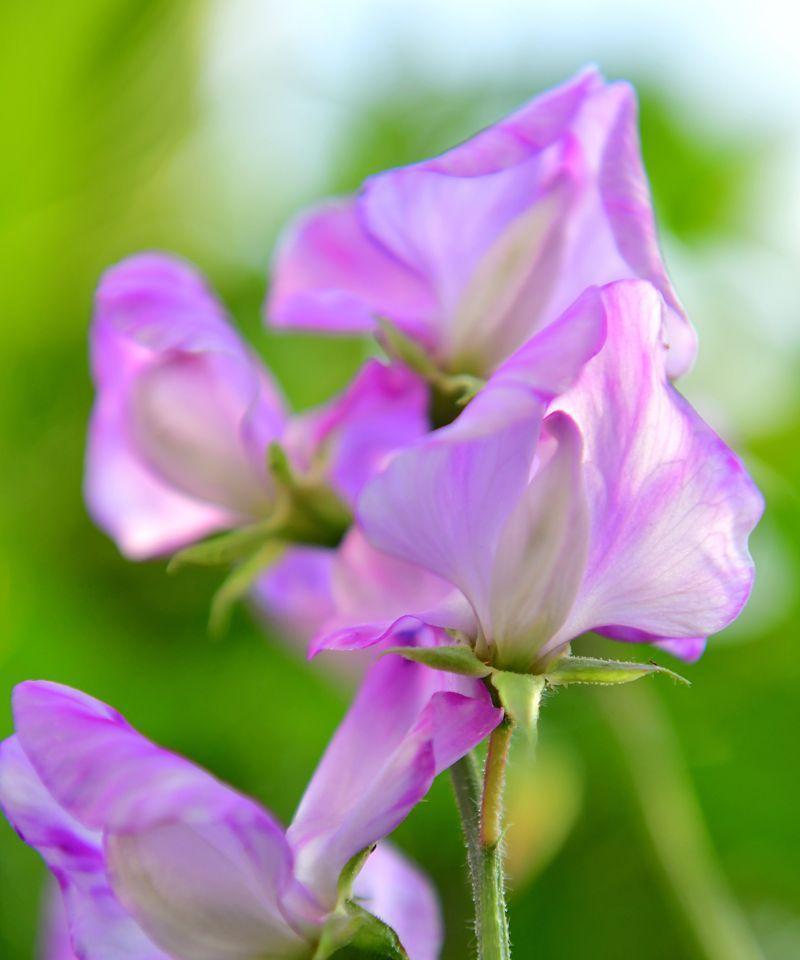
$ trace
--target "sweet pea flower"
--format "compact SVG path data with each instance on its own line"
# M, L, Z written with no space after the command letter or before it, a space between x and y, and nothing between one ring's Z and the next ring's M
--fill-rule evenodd
M668 382L664 331L668 310L655 287L642 281L625 281L587 290L562 318L534 338L506 362L452 425L436 431L393 458L386 469L365 487L357 508L362 528L374 547L419 566L451 584L452 600L427 612L411 605L393 625L390 616L321 638L318 647L349 648L367 645L418 620L462 632L481 658L505 670L537 671L566 651L570 640L591 629L621 640L652 642L690 660L701 655L707 636L722 629L738 615L750 592L754 572L746 542L763 509L762 498L739 460Z
M391 832L427 792L435 776L487 736L501 718L484 687L476 681L445 675L391 655L375 663L321 762L286 833L266 810L194 765L145 739L113 709L75 690L54 683L26 682L17 687L13 696L16 734L0 745L0 805L20 836L40 853L60 885L74 954L82 960L245 960L256 957L274 960L312 958L327 919L341 907L337 885L345 865ZM391 847L381 844L368 858L353 884L352 897L395 930L411 960L436 960L442 933L436 897L426 879ZM63 951L57 935L49 941Z
M68 921L59 887L55 881L50 881L47 888L43 909L42 925L40 932L40 940L36 956L41 960L78 960L73 949L69 930Z
M606 83L595 68L587 68L565 84L538 97L513 114L438 157L370 177L355 198L329 202L299 218L286 233L276 256L266 313L274 326L338 332L374 331L379 320L387 320L424 350L442 372L486 376L536 332L548 327L587 287L624 279L644 279L655 285L665 299L663 336L669 345L664 367L673 378L690 368L696 351L696 337L673 290L661 257L647 181L640 154L635 93L627 83Z
M271 443L281 442L293 468L330 487L346 503L352 503L364 481L395 447L404 445L427 430L425 386L405 368L369 360L346 392L320 411L290 418L277 388L263 364L235 333L221 306L194 269L174 257L146 253L129 259L107 271L98 289L91 338L92 369L98 395L89 430L85 490L90 513L127 556L138 559L173 551L216 531L249 524L271 517L279 495L266 462Z

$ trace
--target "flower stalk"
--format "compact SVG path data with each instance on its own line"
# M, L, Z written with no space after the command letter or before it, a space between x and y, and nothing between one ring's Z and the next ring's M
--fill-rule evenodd
M503 830L503 799L507 761L514 725L507 717L491 735L482 778L476 752L465 757L452 768L452 778L466 841L475 917L476 953L478 960L510 960L510 945L506 903L502 842Z

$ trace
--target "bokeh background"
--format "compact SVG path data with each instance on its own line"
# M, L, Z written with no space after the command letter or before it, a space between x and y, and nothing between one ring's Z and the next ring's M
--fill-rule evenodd
M173 250L197 261L226 300L237 323L263 353L297 408L316 404L344 385L368 349L362 342L267 333L260 319L270 253L281 222L307 202L354 188L366 174L437 152L593 59L612 77L632 78L641 93L643 142L669 266L701 337L701 360L682 388L746 459L768 497L768 511L754 541L760 579L748 613L688 672L691 689L654 679L627 689L574 688L547 701L537 767L519 757L511 773L512 928L517 957L665 960L796 960L800 955L800 728L798 635L800 548L800 61L796 58L797 13L777 0L711 2L680 0L664 5L564 0L555 6L515 2L245 0L30 0L0 4L0 154L1 370L0 735L9 732L8 693L23 678L44 677L73 684L111 702L153 738L196 759L288 819L348 697L346 682L304 658L242 610L224 639L210 640L205 625L215 575L191 571L167 577L164 563L128 564L87 518L80 495L84 433L92 398L85 341L93 288L104 266L143 247ZM445 777L397 834L398 843L433 875L442 893L448 928L446 960L465 960L469 941L463 850ZM24 960L34 956L43 868L0 822L0 958Z

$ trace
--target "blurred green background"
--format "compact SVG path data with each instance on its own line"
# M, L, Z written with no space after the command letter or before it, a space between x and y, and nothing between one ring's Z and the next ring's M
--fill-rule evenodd
M651 680L634 690L570 690L547 701L537 768L519 758L511 774L512 930L516 957L784 960L800 957L800 873L797 616L800 557L797 239L781 231L795 197L780 179L792 162L793 117L764 120L755 109L727 128L718 115L736 113L738 92L717 76L718 103L692 100L669 69L660 73L630 51L671 41L651 23L630 22L627 48L564 19L537 25L512 3L500 4L483 70L458 69L462 35L481 43L481 21L442 1L419 50L408 18L398 27L400 4L380 4L381 18L363 5L301 3L291 14L270 2L193 3L174 0L35 1L0 5L1 150L0 155L2 534L0 561L0 736L11 730L7 696L16 681L39 676L72 684L114 704L148 735L202 763L288 820L349 695L346 687L239 611L225 640L209 640L205 623L215 576L190 571L168 578L163 562L131 565L88 520L80 497L84 433L91 402L86 340L94 284L105 265L141 248L174 249L199 263L299 408L320 402L344 385L368 349L362 342L267 334L260 321L269 257L279 224L306 201L353 188L370 172L432 154L571 72L592 55L610 76L629 76L641 90L644 147L670 267L701 334L702 359L685 386L692 399L745 457L768 497L768 513L754 541L760 582L748 613L688 673L691 689ZM469 939L464 857L448 782L444 777L398 832L398 843L433 875L445 903L448 938L444 958L464 960ZM32 958L44 872L37 858L0 823L0 958ZM577 47L562 42L568 30L584 31ZM527 29L533 36L530 57L518 51ZM720 61L708 54L709 79Z

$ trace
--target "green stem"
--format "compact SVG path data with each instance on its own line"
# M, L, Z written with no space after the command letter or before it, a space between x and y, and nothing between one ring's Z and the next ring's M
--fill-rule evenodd
M474 753L462 759L452 769L452 778L466 841L475 913L475 931L478 960L510 960L510 947L505 898L502 844L502 795L505 778L505 768L512 729L510 722L505 720L491 736L482 785L479 763Z
M480 838L483 846L488 849L496 848L500 844L502 837L503 813L503 801L506 769L513 728L511 721L507 718L491 733L485 767L481 812Z

